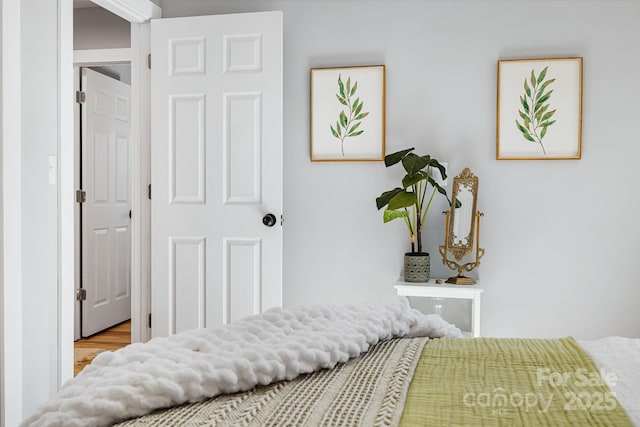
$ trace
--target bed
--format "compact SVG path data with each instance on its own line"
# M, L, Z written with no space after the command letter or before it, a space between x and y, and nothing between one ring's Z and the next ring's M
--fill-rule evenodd
M213 330L192 331L101 355L63 389L58 397L44 406L22 424L26 426L78 425L161 426L211 425L246 426L279 425L446 426L559 425L640 426L640 339L614 337L581 343L569 337L558 339L504 339L488 338L458 339L460 331L437 316L426 316L410 308L407 299L400 297L391 301L353 306L289 310L277 309Z

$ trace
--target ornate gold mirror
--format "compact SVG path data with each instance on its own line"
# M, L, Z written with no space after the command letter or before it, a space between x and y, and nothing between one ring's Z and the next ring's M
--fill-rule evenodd
M479 247L479 218L484 215L476 210L478 183L478 178L466 167L461 174L453 178L452 203L449 211L445 211L446 219L444 245L439 246L439 251L443 258L443 263L452 269L458 271L458 275L450 278L445 282L456 284L474 284L476 280L464 276L463 272L469 272L478 266L485 250ZM475 256L472 261L466 262L462 259L472 252ZM450 255L455 259L449 259ZM455 200L460 201L458 205Z

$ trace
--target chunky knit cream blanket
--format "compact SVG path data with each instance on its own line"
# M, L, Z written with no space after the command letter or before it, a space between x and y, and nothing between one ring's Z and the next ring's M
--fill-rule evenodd
M384 302L346 306L325 306L290 309L274 308L219 328L194 330L129 346L114 352L103 352L75 378L65 385L57 398L39 408L35 414L24 421L22 426L101 426L145 414L157 409L199 401L226 393L245 391L257 386L294 378L324 368L332 368L367 351L371 346L394 337L459 337L460 330L434 315L426 316L410 307L406 298L398 297Z

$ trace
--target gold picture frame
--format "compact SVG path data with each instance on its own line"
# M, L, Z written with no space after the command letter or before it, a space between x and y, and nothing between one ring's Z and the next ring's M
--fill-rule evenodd
M311 68L310 73L310 161L315 162L372 161L383 161L385 156L385 131L386 98L385 65L367 65L365 66L354 66Z
M582 109L583 57L564 57L560 58L514 59L499 60L497 69L496 144L496 160L577 160L581 158L582 148Z

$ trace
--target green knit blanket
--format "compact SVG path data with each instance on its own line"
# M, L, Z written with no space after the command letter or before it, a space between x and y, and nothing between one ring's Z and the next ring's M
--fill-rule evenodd
M477 339L444 339L430 340L424 350L410 386L400 426L573 426L631 426L631 422L615 397L615 374L600 371L591 359L572 338L554 339L504 339L481 338Z

